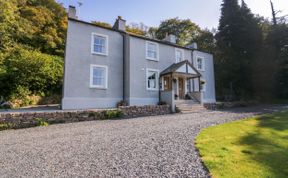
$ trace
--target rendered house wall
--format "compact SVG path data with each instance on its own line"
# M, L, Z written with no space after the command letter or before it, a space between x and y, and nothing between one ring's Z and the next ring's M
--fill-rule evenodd
M123 99L123 38L121 34L117 32L82 23L75 22L69 20L68 25L67 40L65 62L64 87L62 105L62 109L76 109L99 108L115 107L117 102ZM90 65L92 64L102 65L108 67L108 89L100 89L90 88ZM108 56L104 56L91 54L91 45L92 33L97 33L109 36L108 37Z

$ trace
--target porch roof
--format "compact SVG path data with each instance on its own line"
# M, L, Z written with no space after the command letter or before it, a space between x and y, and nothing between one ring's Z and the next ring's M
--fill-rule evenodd
M193 66L188 60L183 61L178 63L175 63L170 66L160 73L160 76L169 75L167 74L172 74L185 75L187 77L195 78L197 77L201 77L201 75Z

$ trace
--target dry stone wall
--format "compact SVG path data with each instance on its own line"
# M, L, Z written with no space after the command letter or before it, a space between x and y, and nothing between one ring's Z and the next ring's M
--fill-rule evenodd
M107 119L128 118L159 115L170 114L170 109L169 105L163 105L159 106L135 106L119 107L118 109L104 110L94 110L72 111L58 111L36 112L30 112L8 113L0 113L0 130L11 129L25 128L30 127L41 125L47 123L47 124L66 123L86 121L101 120Z

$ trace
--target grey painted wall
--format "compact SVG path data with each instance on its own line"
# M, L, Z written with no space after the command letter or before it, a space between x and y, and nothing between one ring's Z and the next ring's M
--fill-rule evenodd
M199 51L195 50L194 52L193 50L193 65L196 66L196 59L199 55L199 57L203 57L205 62L204 61L205 67L205 71L198 71L201 73L202 77L205 81L206 89L207 90L203 92L203 95L204 103L211 103L216 102L215 91L215 83L214 72L214 68L213 55ZM198 91L199 86L198 79L195 79L194 81L196 90Z
M75 22L69 20L68 25L67 40L65 61L64 90L62 105L63 109L76 109L99 108L115 107L117 102L123 99L123 38L121 34L117 32L82 23ZM108 66L108 89L100 89L90 88L90 65L93 64ZM105 35L108 35L108 56L104 56L91 54L91 45L92 33L97 33Z
M146 68L159 70L159 73L171 65L176 62L175 55L175 47L158 43L159 47L159 61L154 61L146 59L146 40L135 37L130 37L130 68L129 66L130 74L130 92L129 105L138 105L157 104L159 101L159 91L155 91L147 90L146 72ZM184 59L191 61L191 51L193 50L188 50L184 49Z

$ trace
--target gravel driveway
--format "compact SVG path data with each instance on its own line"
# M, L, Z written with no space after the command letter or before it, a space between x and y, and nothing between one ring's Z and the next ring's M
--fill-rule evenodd
M205 127L262 113L275 111L284 108L283 106L279 107L270 107L260 107L236 109L228 111L209 111L200 113L188 114L179 114L163 116L137 118L135 119L104 121L97 121L67 124L56 125L18 130L10 130L0 132L0 177L98 177L202 177L208 177L208 174L203 167L199 157L194 147L194 139L201 129Z

